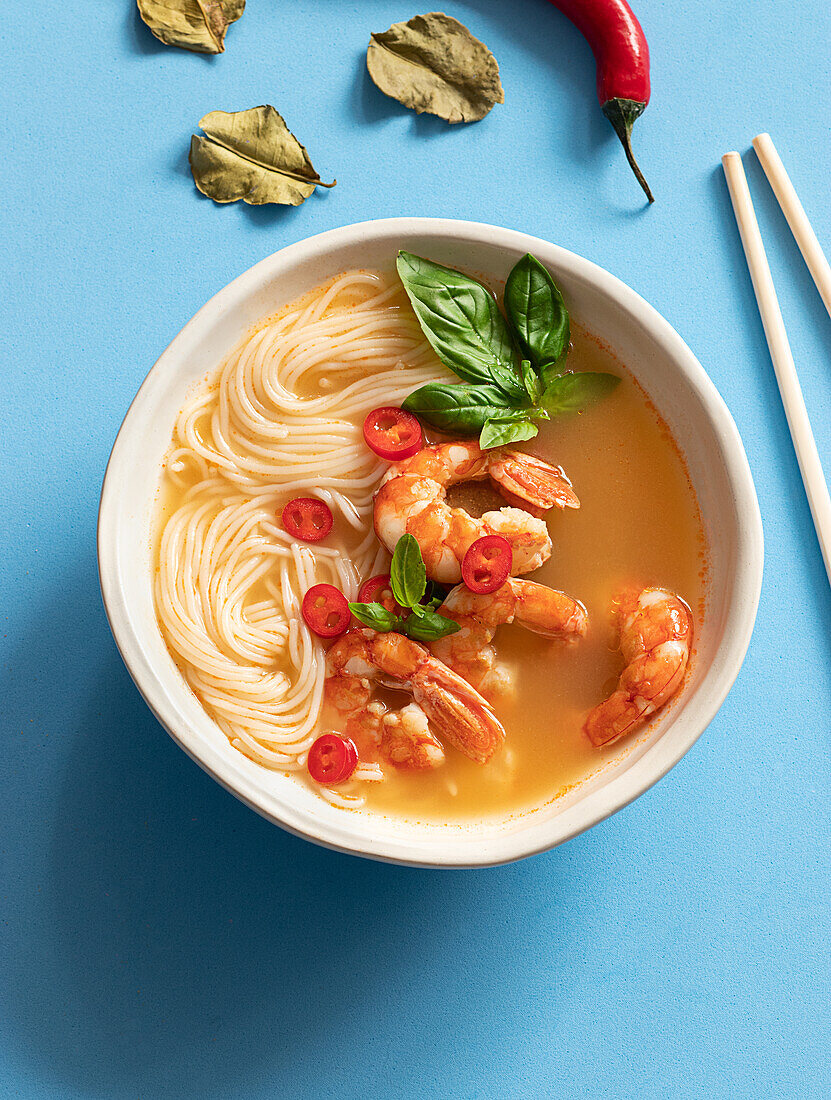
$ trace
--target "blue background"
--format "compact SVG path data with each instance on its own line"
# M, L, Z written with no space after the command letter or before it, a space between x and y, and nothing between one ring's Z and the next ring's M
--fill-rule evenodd
M479 124L455 127L407 112L370 85L362 62L368 35L417 10L397 0L254 0L217 59L162 47L140 23L131 0L78 5L5 3L0 24L5 115L0 228L2 287L2 749L0 756L2 987L0 1094L25 1097L824 1097L829 1095L829 594L720 169L720 154L770 130L822 241L831 247L829 95L831 8L803 0L637 0L653 55L654 100L636 128L635 148L658 201L648 210L594 96L594 62L576 30L543 0L449 0L447 6L496 52L507 99ZM172 744L140 700L113 645L98 595L94 538L99 488L110 446L131 397L161 349L209 296L258 259L305 236L360 219L407 214L470 218L527 230L594 259L637 289L680 330L729 403L746 443L765 521L767 560L758 624L740 679L706 736L666 779L627 810L556 851L507 868L450 874L403 869L332 854L281 833L223 792ZM203 113L273 102L336 186L296 209L217 206L195 193L186 161L189 139ZM831 326L752 153L744 158L821 451L831 467Z

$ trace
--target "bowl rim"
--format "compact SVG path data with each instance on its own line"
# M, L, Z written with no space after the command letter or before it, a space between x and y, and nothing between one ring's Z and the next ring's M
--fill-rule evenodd
M111 631L130 675L155 717L182 749L227 790L264 817L292 833L333 850L410 866L455 868L493 866L517 860L553 848L597 824L647 791L678 763L708 727L736 679L752 635L761 590L763 563L763 532L756 491L741 437L723 398L688 346L665 318L629 286L597 264L552 243L515 230L477 222L424 217L397 217L369 220L332 229L288 245L253 265L212 296L191 318L160 355L136 393L119 428L104 474L98 517L97 544L100 588ZM132 617L120 567L118 547L120 483L128 464L127 448L132 426L152 399L169 360L181 358L204 324L235 310L257 288L284 269L324 256L331 250L379 238L409 235L433 236L524 252L544 251L574 277L586 281L645 329L661 345L697 396L719 442L737 516L737 560L743 563L731 590L726 629L718 648L719 665L706 699L701 699L696 722L673 738L671 750L656 761L641 760L637 782L627 790L626 772L579 801L591 810L575 823L572 814L551 817L531 830L520 828L472 847L449 832L444 847L421 856L417 838L371 838L350 834L348 813L341 827L314 818L278 793L258 790L242 768L224 758L194 732L155 672L153 660Z

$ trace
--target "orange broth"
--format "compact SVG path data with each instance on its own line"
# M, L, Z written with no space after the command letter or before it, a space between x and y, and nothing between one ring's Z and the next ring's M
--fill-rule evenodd
M626 584L665 586L679 594L692 608L697 623L702 613L706 583L706 546L697 502L681 455L667 427L639 385L608 350L590 335L573 325L570 370L610 371L624 378L613 394L583 414L540 423L540 435L524 448L565 469L582 503L579 510L553 511L546 517L554 547L551 558L531 577L579 598L589 611L588 637L569 645L543 639L513 624L499 628L495 640L499 660L513 670L514 696L499 700L495 709L508 734L503 750L484 767L447 748L445 765L433 772L408 772L387 768L385 782L365 784L368 808L420 820L447 821L506 815L545 804L590 776L638 739L638 733L604 750L594 748L580 729L587 711L613 689L623 664L609 616L614 594ZM475 514L501 503L472 488L450 498Z

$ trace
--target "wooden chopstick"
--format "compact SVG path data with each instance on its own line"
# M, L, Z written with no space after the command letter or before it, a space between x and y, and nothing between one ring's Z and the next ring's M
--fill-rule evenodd
M831 501L792 355L740 155L736 152L729 152L722 157L722 162L781 396L828 577L831 583Z
M831 316L831 267L810 224L800 200L769 134L763 133L756 136L752 143L761 164L803 256L827 310Z

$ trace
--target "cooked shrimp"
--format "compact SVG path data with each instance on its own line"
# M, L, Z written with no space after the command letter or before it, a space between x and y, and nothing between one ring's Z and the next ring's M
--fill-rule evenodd
M402 535L409 532L418 540L429 578L444 583L457 583L461 578L461 563L472 542L485 535L498 533L507 539L513 550L513 573L520 574L537 569L551 554L551 541L544 521L520 508L510 507L485 513L477 520L463 509L450 507L445 500L448 487L465 481L491 479L499 490L513 502L520 500L536 509L579 507L579 502L564 471L526 454L501 448L483 452L475 442L457 442L428 445L411 458L390 466L375 497L374 520L376 534L391 553Z
M326 690L329 701L355 724L374 720L370 709L374 680L408 690L438 734L462 753L481 763L485 763L504 742L505 732L486 700L463 679L435 657L422 645L397 633L378 633L369 629L352 629L338 639L328 652ZM387 748L394 746L396 729L387 735ZM435 759L437 754L424 752L418 759ZM407 732L412 737L414 727L408 723ZM383 733L380 744L385 747Z
M584 723L584 731L596 747L610 744L633 730L667 702L681 687L689 658L692 636L692 615L686 604L672 592L657 587L625 592L619 599L617 613L620 625L620 648L627 663L620 677L619 686L607 700L592 709Z
M504 675L496 664L496 653L491 643L498 626L515 621L531 631L551 639L573 640L586 634L588 620L586 610L580 602L566 594L533 581L510 578L498 589L491 594L475 594L463 584L454 587L438 611L459 623L461 630L429 644L433 654L461 675L478 690L488 694L499 694L504 688Z

